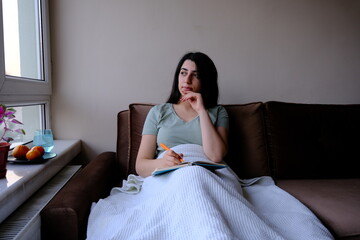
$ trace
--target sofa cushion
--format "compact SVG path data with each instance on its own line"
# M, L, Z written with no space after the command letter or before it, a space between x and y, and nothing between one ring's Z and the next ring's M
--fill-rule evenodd
M130 172L129 160L129 154L130 150L129 143L129 117L130 111L128 110L124 110L120 112L119 111L117 118L117 144L116 155L117 161L120 167L120 179L126 179L129 174L129 172L135 173L131 170Z
M241 178L250 178L267 175L270 175L270 170L265 139L265 131L263 107L263 103L257 102L253 103L238 105L223 105L227 110L229 117L229 149L225 160L238 175Z
M134 104L130 104L129 108L130 112L129 119L130 124L129 125L129 149L130 147L129 154L129 173L136 173L135 166L136 159L142 136L142 132L144 123L146 119L147 115L150 110L155 104L135 103Z
M313 180L305 179L303 180L278 180L277 185L294 196L314 212L314 213L332 233L337 239L360 239L360 223L359 219L360 213L360 179L319 179Z
M270 153L270 158L274 168L273 171L276 179L347 178L355 178L360 177L360 172L357 167L360 156L360 104L354 105L341 105L301 104L277 102L266 102L267 118L267 130Z

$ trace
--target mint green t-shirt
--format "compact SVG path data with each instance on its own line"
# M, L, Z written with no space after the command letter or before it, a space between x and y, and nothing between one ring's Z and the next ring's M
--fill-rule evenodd
M157 155L164 151L158 144L163 143L170 148L182 144L195 144L202 145L201 129L200 126L199 116L187 122L178 117L171 103L167 103L153 106L149 112L145 121L142 134L145 135L157 135ZM229 124L228 121L228 114L223 106L217 106L207 110L208 111L210 118L215 127L221 126L228 129Z

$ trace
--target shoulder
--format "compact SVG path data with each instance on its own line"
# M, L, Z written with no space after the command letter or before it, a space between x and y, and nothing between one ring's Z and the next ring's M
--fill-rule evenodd
M221 105L218 105L214 107L208 109L208 112L212 114L217 116L218 115L226 115L227 117L227 112L225 108Z
M163 116L167 114L172 111L172 109L171 111L172 105L169 103L163 103L165 104L160 104L153 106L150 110L148 114L148 116L151 116L153 118L159 119Z
M164 113L170 111L171 111L172 105L171 103L162 103L164 104L160 104L153 106L150 110L150 111L160 113Z
M228 121L228 115L226 110L223 106L219 105L215 106L215 107L208 109L209 115L212 121L215 126L220 126L224 127L228 129L229 126Z

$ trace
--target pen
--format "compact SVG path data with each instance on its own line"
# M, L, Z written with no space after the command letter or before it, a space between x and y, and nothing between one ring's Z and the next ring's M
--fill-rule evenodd
M163 149L168 150L170 150L170 148L168 148L165 144L161 143L160 144L160 145ZM185 161L180 157L179 159L181 163Z

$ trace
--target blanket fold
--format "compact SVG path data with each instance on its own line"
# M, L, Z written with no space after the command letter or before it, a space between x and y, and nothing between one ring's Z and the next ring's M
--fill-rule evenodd
M142 184L144 180L144 178L143 177L132 174L130 174L127 179L128 180L123 180L122 185L122 187L114 187L111 191L110 195L114 194L117 191L125 193L134 194L136 194L140 192Z

